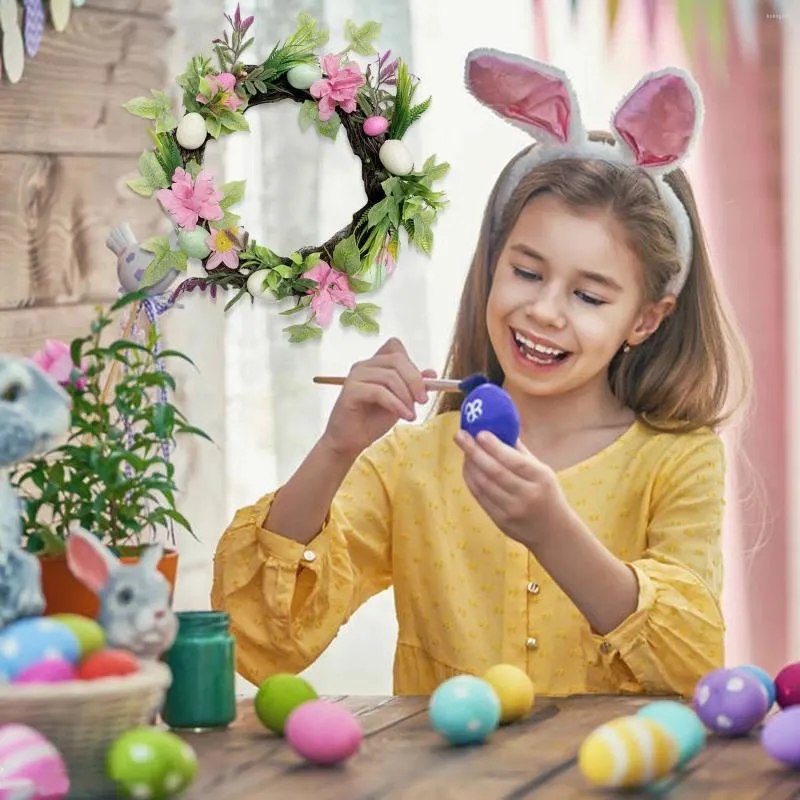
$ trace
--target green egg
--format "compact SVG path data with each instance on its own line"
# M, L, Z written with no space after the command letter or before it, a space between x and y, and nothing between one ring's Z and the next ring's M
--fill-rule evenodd
M178 233L178 243L181 250L189 257L202 260L209 254L210 250L206 243L209 233L205 228L199 227L191 231L181 230Z
M288 674L276 674L265 680L261 685L255 698L255 708L256 714L262 724L270 730L282 736L287 718L292 711L301 704L318 698L317 693L309 683L299 676Z
M314 83L322 78L322 72L318 65L310 64L301 64L293 67L287 72L287 80L292 87L301 90L308 90Z
M106 635L104 630L95 620L75 614L66 613L53 615L49 618L58 622L72 631L79 643L81 659L104 649L106 642Z
M179 795L192 783L197 773L197 759L193 748L173 733L152 727L139 727L126 732L117 738L107 753L106 762L107 775L116 785L122 796L134 800L164 800Z

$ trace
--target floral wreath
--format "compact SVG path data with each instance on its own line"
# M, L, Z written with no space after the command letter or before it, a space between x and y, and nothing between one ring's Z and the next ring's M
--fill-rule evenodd
M429 108L432 98L413 104L418 81L400 58L389 62L390 52L379 55L374 45L382 26L372 20L361 26L348 20L345 29L348 46L341 52L318 57L314 52L328 43L329 35L308 13L299 14L296 32L274 47L261 65L245 65L239 59L254 40L246 37L254 17L242 18L238 6L233 16L225 15L231 29L213 41L218 66L204 56L194 56L177 82L183 92L184 115L177 121L166 92L151 90L152 97L138 97L123 105L128 112L153 121L153 149L140 155L138 178L127 183L133 191L148 198L154 194L175 225L174 235L148 239L139 246L154 255L141 279L141 287L172 285L171 277L187 270L189 257L202 261L203 277L187 277L171 292L170 303L187 291L237 290L225 310L244 297L296 298L296 304L280 313L309 312L306 322L285 328L292 343L319 337L332 318L336 305L343 307L339 322L368 333L378 332L377 304L357 302L356 295L376 290L393 271L400 248L400 230L405 229L408 242L429 255L433 245L433 224L446 201L444 193L431 188L449 169L432 155L419 169L401 138ZM359 159L367 203L354 214L351 223L319 246L305 247L284 257L248 237L232 207L244 197L245 181L237 180L215 187L212 175L201 167L206 144L223 136L250 130L244 114L248 107L290 99L300 104L299 123L303 131L314 125L319 134L334 140L343 127L352 151ZM364 71L350 56L378 56Z

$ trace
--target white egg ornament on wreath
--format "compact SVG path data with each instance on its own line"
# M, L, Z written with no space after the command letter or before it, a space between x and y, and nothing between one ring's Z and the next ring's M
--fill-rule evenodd
M177 127L176 134L176 139L179 145L186 150L195 150L201 147L205 141L207 136L207 131L204 118L198 112L188 112L180 121Z
M317 81L322 79L322 72L318 65L311 64L300 64L291 68L287 73L287 81L295 89L306 91Z
M274 297L267 283L267 278L270 270L266 269L253 271L249 276L246 285L247 290L252 297L263 300L268 300Z
M414 165L413 157L406 146L400 140L392 139L388 139L382 145L379 151L379 158L384 167L392 174L398 176L405 176L412 172Z

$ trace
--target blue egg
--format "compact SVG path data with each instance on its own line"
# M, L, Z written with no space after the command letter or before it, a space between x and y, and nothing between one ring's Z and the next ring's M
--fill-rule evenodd
M68 627L57 621L44 617L35 617L16 621L0 632L0 680L13 680L17 674L33 665L49 659L57 658L65 660L74 665L80 660L80 644L77 637Z
M650 703L639 710L636 715L647 718L659 724L673 739L678 747L679 758L676 766L681 767L697 755L702 749L706 740L706 730L701 720L691 707L680 702L664 700Z
M776 699L777 693L775 683L769 674L763 669L755 665L744 665L734 668L737 670L742 670L752 675L758 679L764 687L767 693L768 699L768 710L772 707Z
M483 743L498 726L500 721L501 709L499 698L490 684L479 678L468 675L460 675L447 680L438 686L431 696L429 706L429 716L433 727L451 744L457 746Z
M513 401L506 391L496 384L484 383L471 391L462 401L460 427L474 437L481 431L488 430L510 446L514 446L519 438L520 428L520 417Z

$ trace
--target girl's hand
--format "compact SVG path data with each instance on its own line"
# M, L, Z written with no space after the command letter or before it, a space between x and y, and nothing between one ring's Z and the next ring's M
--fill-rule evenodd
M509 537L532 549L547 536L550 521L566 504L554 471L533 456L519 440L515 447L508 446L491 433L483 431L474 438L461 429L455 436L456 443L465 454L463 475L470 492L499 528Z
M415 404L428 402L428 393L422 379L435 377L435 371L428 369L421 371L413 364L401 342L394 338L387 341L371 358L355 364L351 369L329 418L322 442L333 452L343 457L354 459L367 447L382 436L400 419L416 420Z

